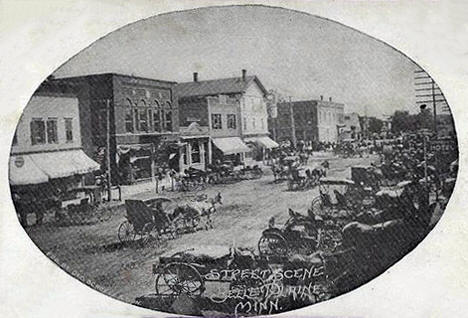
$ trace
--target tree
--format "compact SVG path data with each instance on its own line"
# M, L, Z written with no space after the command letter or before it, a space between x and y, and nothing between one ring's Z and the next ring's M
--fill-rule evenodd
M368 129L369 133L380 133L383 126L383 121L375 117L369 117L368 120Z
M399 133L405 131L411 131L416 129L416 127L414 127L414 120L415 118L411 115L410 115L408 111L402 111L398 110L396 111L395 111L392 117L391 129L393 133Z

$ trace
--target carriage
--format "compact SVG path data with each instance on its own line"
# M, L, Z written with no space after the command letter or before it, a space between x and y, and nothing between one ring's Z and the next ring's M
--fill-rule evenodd
M247 276L245 270L254 269L269 270L268 260L259 258L251 251L247 249L225 246L207 245L194 247L173 252L160 256L158 262L153 265L153 274L156 275L155 282L155 286L156 294L160 296L177 296L183 294L193 296L200 296L205 292L207 283L212 282L223 283L227 283L230 290L235 289L247 289L251 287L261 287L264 283L264 277L251 271ZM243 269L244 275L239 275Z
M285 224L281 226L276 226L274 217L269 220L269 228L264 230L258 242L258 251L261 256L274 256L298 254L307 255L317 251L334 251L340 244L341 238L340 229L331 218L323 218L312 214L309 210L308 215L304 215L289 209L289 217Z
M124 243L132 241L138 241L143 245L147 243L151 237L160 238L165 235L175 239L177 232L177 228L175 222L171 219L169 214L164 212L164 207L173 202L172 200L164 198L158 198L144 201L142 200L125 200L126 213L126 220L120 224L118 231L119 242Z

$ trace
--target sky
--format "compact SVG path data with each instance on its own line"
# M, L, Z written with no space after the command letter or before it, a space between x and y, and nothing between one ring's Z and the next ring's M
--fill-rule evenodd
M391 115L395 110L407 110L413 113L418 111L415 101L414 71L419 67L393 48L360 32L326 19L285 9L255 6L205 8L156 16L130 24L107 35L76 55L54 72L55 77L63 77L112 72L179 82L191 81L193 72L198 72L199 80L241 76L241 69L246 69L249 75L256 75L267 89L274 89L295 100L319 99L320 95L345 104L345 112L357 112L362 115L379 116Z

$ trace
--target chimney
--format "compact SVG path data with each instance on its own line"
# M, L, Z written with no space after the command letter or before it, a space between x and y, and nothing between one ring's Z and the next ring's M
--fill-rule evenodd
M246 76L247 70L246 69L242 69L242 80L245 81L246 81Z
M329 97L329 101L332 102L332 97Z
M198 82L198 74L199 73L195 72L193 74L193 80L194 82Z
M320 95L320 100L323 101L323 95Z

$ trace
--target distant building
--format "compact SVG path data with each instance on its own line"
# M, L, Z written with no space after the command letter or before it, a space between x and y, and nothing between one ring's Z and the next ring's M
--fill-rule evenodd
M352 113L345 113L343 117L343 126L341 130L340 131L340 140L357 140L361 138L362 136L362 131L359 116L359 114L354 112Z
M269 118L269 127L271 134L277 142L285 141L289 141L295 144L300 140L307 141L337 142L340 129L343 127L344 104L333 102L331 97L327 102L322 98L319 100L297 101L291 102L282 102L277 105L277 118Z
M129 184L139 181L150 180L154 178L159 167L170 165L175 169L179 169L177 160L172 160L178 152L177 144L179 129L178 103L174 93L174 82L165 81L111 73L73 77L48 80L40 87L39 91L60 92L72 92L78 96L83 148L86 153L102 165L105 172L106 158L105 152L107 141L107 104L109 108L109 130L111 174L114 183ZM166 144L175 144L168 148Z
M181 131L188 130L188 127L198 126L200 130L206 131L210 141L209 143L206 139L200 140L199 136L188 133L182 133L181 138L187 140L187 147L184 156L189 159L184 161L184 166L196 166L199 162L195 162L191 159L194 151L204 153L205 157L203 164L210 163L213 159L220 160L228 159L238 163L253 158L257 159L261 158L265 150L277 146L268 136L268 119L266 100L267 92L260 81L256 76L247 76L244 69L241 77L228 78L202 81L198 81L198 73L194 73L194 78L192 82L182 83L177 84L177 94L179 99ZM194 159L199 159L197 154Z

